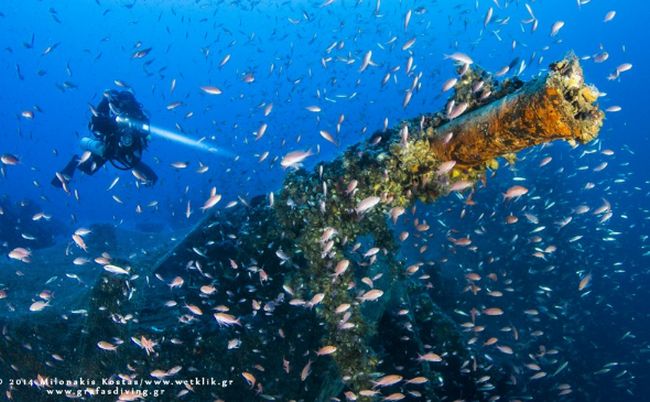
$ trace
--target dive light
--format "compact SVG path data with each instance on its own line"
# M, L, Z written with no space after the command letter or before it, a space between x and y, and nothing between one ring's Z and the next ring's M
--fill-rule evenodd
M123 116L116 116L115 121L120 125L129 129L138 131L144 133L149 133L150 129L149 124L131 119L127 117Z

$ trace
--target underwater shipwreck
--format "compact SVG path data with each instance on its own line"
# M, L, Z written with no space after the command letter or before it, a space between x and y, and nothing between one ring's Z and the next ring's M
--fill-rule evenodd
M518 151L557 139L586 144L598 135L605 114L597 107L598 90L585 83L577 58L570 56L551 65L547 74L525 83L514 77L499 82L478 67L469 68L459 79L446 110L462 107L465 112L454 118L444 111L419 116L374 134L365 142L350 147L333 161L320 163L311 171L300 169L289 172L281 189L271 196L261 195L227 210L216 207L194 229L177 237L132 233L106 225L95 225L87 240L88 252L70 246L67 254L58 246L34 256L32 263L56 267L45 274L30 273L30 266L19 261L4 262L9 291L1 301L9 306L2 315L0 377L33 380L34 384L4 384L7 398L18 401L62 400L62 396L48 396L46 379L107 378L127 382L117 395L93 395L93 384L73 384L82 400L139 400L243 401L254 400L301 401L358 400L484 400L505 387L509 379L492 376L489 389L475 379L482 377L483 357L467 348L463 330L441 309L439 296L418 279L424 269L436 283L436 266L406 267L399 255L399 242L393 229L394 222L417 201L429 203L454 191L469 193L502 158L511 162ZM130 390L127 379L187 379L207 376L225 381L216 385L167 385L164 394L153 399ZM52 298L35 312L29 310L41 291L50 291ZM110 272L94 262L74 267L73 258L101 259L101 265L124 269Z

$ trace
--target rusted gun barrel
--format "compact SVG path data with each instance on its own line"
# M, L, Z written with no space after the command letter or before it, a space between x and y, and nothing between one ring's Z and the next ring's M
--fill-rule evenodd
M584 144L596 137L600 129L604 115L594 103L599 94L596 88L585 84L582 71L576 58L570 57L551 65L549 74L525 84L514 92L470 112L435 129L436 135L431 144L432 151L442 160L455 160L460 166L474 166L504 154L516 152L528 147L558 139L573 140ZM447 133L453 133L451 140L446 144L444 140Z

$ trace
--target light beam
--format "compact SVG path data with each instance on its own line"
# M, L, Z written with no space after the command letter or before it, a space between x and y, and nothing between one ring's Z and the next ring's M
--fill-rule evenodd
M209 152L216 155L231 158L235 156L229 151L211 146L203 142L195 140L170 130L151 125L143 124L142 128L153 135L181 144L186 145L198 150Z
M207 144L201 141L198 141L180 134L177 132L130 119L130 118L122 116L116 117L116 122L137 130L143 132L181 144L186 145L198 150L206 151L219 156L230 158L234 158L234 154L227 150L214 147Z

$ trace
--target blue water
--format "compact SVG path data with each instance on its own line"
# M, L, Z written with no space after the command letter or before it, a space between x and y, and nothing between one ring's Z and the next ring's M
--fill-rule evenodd
M593 0L582 5L564 0L529 2L540 24L536 32L521 21L529 18L523 1L382 1L378 13L376 1L337 0L323 8L320 1L102 1L13 1L0 4L0 153L18 156L20 164L4 166L5 176L0 178L0 194L14 203L28 198L63 225L57 241L66 242L75 228L103 221L130 229L151 221L171 230L191 227L205 215L200 209L214 188L224 197L218 206L280 189L286 172L279 160L290 151L311 149L316 155L306 159L305 169L312 169L318 161L335 159L347 146L365 140L375 131L423 113L441 110L448 96L440 91L443 82L454 75L454 64L443 56L458 51L470 55L475 63L493 73L517 58L528 65L519 77L526 80L544 72L549 63L572 51L580 58L608 51L609 59L599 64L588 58L582 61L586 79L605 94L599 101L603 109L618 105L622 111L608 114L597 142L573 149L563 143L522 151L514 168L502 167L474 197L477 204L468 208L453 194L431 206L420 206L416 216L431 223L434 233L424 257L407 247L407 259L449 260L443 268L453 278L455 268L476 266L493 257L512 280L516 295L505 300L515 326L545 331L533 345L562 351L561 360L571 362L557 377L541 379L521 388L521 396L532 395L535 400L556 400L558 383L570 383L574 392L565 400L644 400L650 393L647 374L650 333L648 322L650 179L647 153L650 143L646 94L650 84L650 62L645 35L650 8L646 2ZM79 138L88 135L89 105L97 105L105 89L116 88L115 80L128 84L151 118L151 123L229 151L235 157L207 153L155 137L142 158L161 178L154 187L137 186L132 174L106 167L91 177L77 172L70 185L72 195L51 187L49 181L79 149ZM477 251L452 250L445 229L436 219L472 238ZM530 231L543 224L543 248L553 243L559 249L545 261L534 257ZM513 177L524 177L529 196L512 204L502 202L501 193L514 184ZM403 73L410 55L422 86L405 109L402 100L413 79ZM477 303L463 290L464 280L458 275L458 297L448 308L469 311ZM613 217L602 224L592 213L604 200L611 204ZM522 366L529 361L523 353L505 365L524 372L520 382L535 373ZM336 146L319 136L320 129L335 134L340 115L345 115ZM606 79L623 62L634 66L615 80ZM360 74L361 58L370 50L375 64ZM583 274L593 275L587 294L576 289ZM519 225L507 226L502 221L513 210L519 217ZM542 311L537 324L522 311L532 307ZM554 38L549 36L552 24L560 19L566 24ZM199 89L207 85L219 87L223 94L210 96ZM2 255L19 246L30 247L27 239L23 244L0 245ZM484 29L483 18L490 7L495 10L491 23ZM555 222L572 215L574 220L560 231ZM535 214L540 224L527 224L523 212ZM146 58L132 58L134 51L152 48ZM592 211L577 216L573 210L584 203ZM269 127L259 141L254 134L264 122ZM400 67L385 86L381 79L395 67ZM408 30L403 29L406 10L413 10ZM602 22L609 9L618 12L612 22ZM418 39L407 52L400 48L410 38ZM609 372L596 374L606 363L617 362ZM547 166L538 167L545 155L554 158ZM189 162L185 170L172 167L174 162ZM206 173L198 174L199 162L210 167ZM323 109L318 114L305 109L313 104ZM609 163L603 171L592 171L602 162ZM272 112L264 117L264 107L272 102ZM175 101L183 104L171 111L166 107ZM33 111L33 120L20 116L25 111ZM116 177L121 178L112 190L106 190ZM243 82L246 74L253 74L254 82ZM613 156L602 155L603 148L615 151ZM596 184L592 190L583 189L587 181ZM185 217L188 201L193 213ZM571 236L585 236L569 243Z

